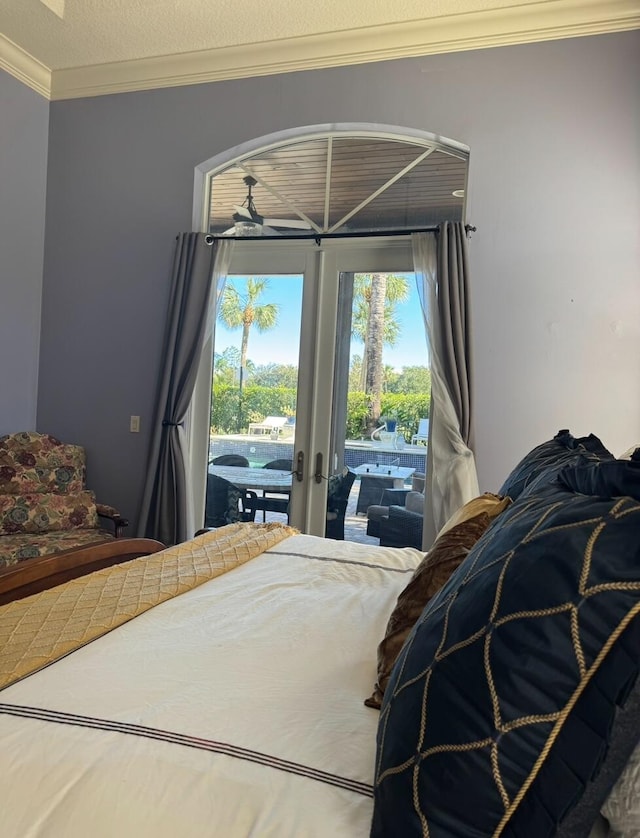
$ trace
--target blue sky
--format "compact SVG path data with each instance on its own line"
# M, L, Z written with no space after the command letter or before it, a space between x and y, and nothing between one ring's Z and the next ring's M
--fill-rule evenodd
M254 327L250 332L248 352L249 359L258 365L270 363L291 364L297 365L300 326L299 322L302 302L302 277L298 276L269 277L269 288L263 299L278 304L280 308L278 326L272 331L260 334ZM426 365L426 347L423 322L412 273L409 277L412 294L406 303L398 304L397 311L402 330L396 347L384 347L384 362L399 370L404 366ZM229 331L218 321L216 325L216 353L222 353L227 346L240 347L241 330ZM362 344L353 341L351 353L362 354ZM236 283L241 290L242 283Z

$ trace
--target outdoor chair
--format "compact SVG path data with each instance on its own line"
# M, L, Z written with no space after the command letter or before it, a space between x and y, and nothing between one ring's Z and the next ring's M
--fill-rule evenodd
M213 474L208 474L206 490L205 528L215 528L238 522L250 522L255 520L257 494L253 491L239 488L223 478Z
M371 505L381 505L383 495L386 490L393 488L395 480L393 477L374 477L364 474L360 475L360 486L357 501L356 510L356 514L366 513Z
M210 461L209 465L224 465L240 467L250 467L250 462L246 457L236 454L225 454L217 457Z
M380 522L380 546L393 547L403 547L407 546L422 549L423 513L401 506L390 506L387 516L383 517Z
M248 434L269 435L273 438L277 439L288 420L287 417L271 416L267 416L260 422L255 422L249 423Z
M416 444L423 443L426 445L428 441L429 425L429 418L421 418L419 421L418 432L411 437L411 445Z
M269 462L264 465L263 468L268 469L275 470L292 471L292 459L276 459Z
M423 493L408 491L404 505L373 506L368 509L367 535L379 538L380 546L395 547L411 546L420 549L422 545L423 515L425 497Z
M342 473L329 477L328 482L327 509L325 532L325 537L337 540L344 540L344 531L345 517L351 488L356 476L354 472L345 467Z
M367 535L379 538L381 546L413 546L421 550L423 522L425 474L416 472L412 475L411 489L388 489L384 491L380 505L371 505L367 511Z
M263 521L266 521L266 512L271 512L288 514L288 510L290 498L289 493L273 496L265 490L262 497L257 497L256 502L256 510L263 512ZM264 469L279 470L292 472L292 459L276 459L266 463L263 467Z

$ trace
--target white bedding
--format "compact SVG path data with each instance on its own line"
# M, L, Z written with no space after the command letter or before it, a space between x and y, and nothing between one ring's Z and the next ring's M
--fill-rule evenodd
M376 650L396 599L423 555L415 550L372 547L300 535L286 539L264 554L218 578L154 608L53 665L0 692L0 835L4 838L201 838L205 836L279 838L316 836L365 838L369 833L377 712L363 705L376 679Z

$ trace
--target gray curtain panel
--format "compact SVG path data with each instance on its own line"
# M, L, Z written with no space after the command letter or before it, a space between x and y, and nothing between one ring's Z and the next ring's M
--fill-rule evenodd
M440 304L438 310L441 356L449 393L454 405L462 439L468 448L473 449L474 445L471 400L471 390L473 371L471 345L471 330L468 306L468 261L466 232L462 222L445 222L440 225L437 253L437 271L440 279L438 288Z
M466 231L460 222L445 222L440 225L437 235L422 233L413 235L414 259L418 288L424 315L429 348L432 385L425 491L425 507L423 533L423 548L429 550L443 524L464 504L479 494L477 477L473 452L472 372Z
M187 441L184 422L192 397L212 304L214 264L219 243L206 233L183 233L177 237L171 282L171 286L152 435L149 453L145 488L139 517L138 536L158 539L168 546L185 541L194 534L188 531L187 496Z

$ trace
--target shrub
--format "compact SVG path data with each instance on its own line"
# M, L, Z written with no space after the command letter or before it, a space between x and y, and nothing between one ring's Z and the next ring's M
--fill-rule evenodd
M241 398L237 385L214 384L211 414L211 430L216 433L246 433L250 422L259 422L266 416L294 416L296 407L296 392L294 388L277 387L245 386ZM408 442L417 431L419 419L429 417L430 394L403 394L387 393L382 396L381 414L398 418L398 432L403 434ZM353 391L348 394L346 430L346 439L361 439L366 427L369 408L369 400L364 392Z

